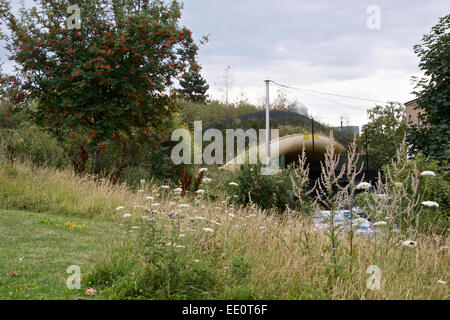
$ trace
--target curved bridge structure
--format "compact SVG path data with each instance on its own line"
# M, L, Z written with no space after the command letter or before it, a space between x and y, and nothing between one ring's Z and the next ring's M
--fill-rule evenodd
M310 134L295 134L282 137L279 138L270 142L270 154L271 160L274 160L276 156L276 144L278 143L279 151L277 155L283 159L282 163L288 164L298 160L298 157L301 153L304 145L308 163L323 161L327 145L333 143L335 154L344 154L346 151L343 145L335 140L331 141L329 137L316 134L313 136ZM256 151L251 149L240 154L222 166L227 169L233 170L240 167L240 163L248 163L248 155L250 151ZM265 144L261 144L255 148L259 148L259 153L265 154Z

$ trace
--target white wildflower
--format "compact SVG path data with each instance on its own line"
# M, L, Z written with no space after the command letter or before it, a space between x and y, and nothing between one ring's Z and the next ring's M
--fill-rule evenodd
M141 185L144 185L145 183L145 179L141 179L140 182Z
M387 225L387 222L383 221L380 221L373 224L374 228L375 227Z
M207 177L205 177L201 180L203 181L201 182L208 183L212 182L212 179Z
M211 223L217 225L223 225L215 220L210 220Z
M119 211L125 209L125 207L124 206L120 206L116 208L116 211Z
M442 280L438 280L437 283L444 285L447 285L447 282Z
M205 172L209 171L208 170L207 168L200 168L199 171L200 173Z
M359 183L356 187L356 189L361 190L367 190L371 188L371 184L366 182L363 182Z
M154 200L154 197L150 196L147 196L146 199L149 200Z
M185 236L185 234L181 234L180 233L179 238L184 238Z
M196 192L196 194L204 194L205 192L206 191L202 189L198 189Z
M170 189L170 186L164 185L159 187L162 189L167 189L165 190Z
M234 182L230 182L229 185L232 186L238 186L238 184Z
M177 245L176 248L185 248L185 246L181 245Z
M419 174L422 176L431 176L436 177L436 174L432 171L424 171Z
M152 206L156 207L160 206L160 203L153 203Z
M207 218L201 216L197 216L193 218L190 219L193 220L207 220Z
M197 259L193 259L192 261L197 263L201 261Z
M191 206L188 204L179 204L178 207L182 208L186 208Z
M415 241L409 240L405 240L407 241L403 241L402 244L404 246L412 247L416 247L417 243Z
M231 213L227 215L231 217L234 218L235 216L235 215Z
M130 229L136 230L139 229L139 226L134 226Z
M182 192L182 188L177 188L172 191L175 193L181 193Z
M132 216L130 213L126 213L121 217L126 218L128 218Z
M209 233L214 233L214 230L210 228L203 228L203 231Z
M439 207L439 204L437 202L431 201L425 201L421 202L422 205L430 207Z

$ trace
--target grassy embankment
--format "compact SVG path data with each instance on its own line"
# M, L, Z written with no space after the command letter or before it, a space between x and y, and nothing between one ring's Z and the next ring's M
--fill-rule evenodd
M329 239L321 232L314 231L310 221L306 217L270 215L253 208L230 208L220 199L216 201L177 199L172 193L152 185L143 186L144 192L134 192L124 185L111 186L108 182L76 177L69 172L17 164L13 166L3 164L0 168L0 298L25 299L56 298L60 299L84 297L84 291L88 286L98 290L97 298L150 299L433 299L449 299L448 286L437 282L449 278L449 261L448 248L444 248L432 237L420 236L414 248L397 245L403 238L397 235L388 242L381 237L375 241L357 236L354 246L353 264L351 268L346 239L343 235L336 251L337 260L333 262ZM69 291L65 285L67 277L66 270L69 265L80 265L82 273L82 289ZM381 290L367 289L367 268L371 265L379 266L381 273ZM148 212L134 205L147 206L153 212ZM116 211L118 206L125 206L124 210ZM131 217L123 218L124 213L130 213ZM146 199L151 195L155 200ZM14 271L18 276L9 275Z

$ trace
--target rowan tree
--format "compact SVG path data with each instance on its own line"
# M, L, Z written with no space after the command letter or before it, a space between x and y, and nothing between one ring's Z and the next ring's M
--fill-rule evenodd
M91 138L90 144L95 158L119 132L132 133L136 130L156 131L170 117L177 107L177 101L180 97L173 88L173 81L182 77L189 68L195 70L198 66L195 60L199 45L193 41L191 30L179 25L182 5L176 1L116 0L41 0L38 6L22 9L16 17L8 1L0 0L0 23L5 31L0 36L9 52L9 60L13 61L16 67L15 71L0 74L1 92L14 106L11 112L18 108L26 108L34 121L58 137L74 137L82 133L88 133ZM80 29L73 26L74 8L80 11Z

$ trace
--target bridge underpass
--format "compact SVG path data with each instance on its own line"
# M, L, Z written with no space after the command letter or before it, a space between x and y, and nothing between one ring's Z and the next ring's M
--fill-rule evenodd
M347 163L346 149L340 142L325 136L317 134L292 134L271 141L270 146L270 158L272 162L278 155L280 168L285 168L290 164L294 162L298 162L298 158L301 154L303 147L307 158L307 162L310 166L310 178L315 181L320 175L321 167L320 162L325 160L326 147L331 143L334 148L334 153L340 155L338 170ZM265 154L265 143L251 148L240 154L230 161L223 165L224 168L233 171L238 169L242 163L248 163L248 156L250 152L257 152ZM377 177L377 172L369 170L367 164L369 158L365 155L360 155L357 166L359 168L363 165L363 172L365 176L365 180L373 181ZM254 150L255 147L259 150Z

